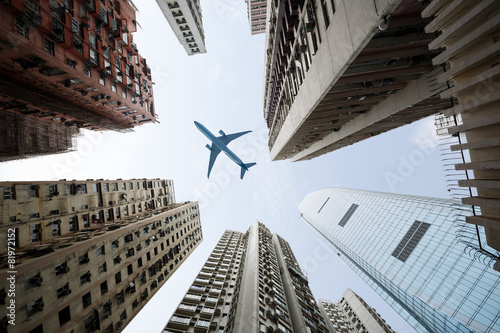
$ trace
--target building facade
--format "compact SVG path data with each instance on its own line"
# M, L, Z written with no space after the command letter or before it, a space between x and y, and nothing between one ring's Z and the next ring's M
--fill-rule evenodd
M327 319L326 322L330 332L355 333L396 333L375 310L371 307L358 295L348 288L344 293L341 300L335 303L327 300L319 300L318 304L323 317Z
M266 32L266 22L267 4L267 0L245 0L247 5L247 13L251 31L252 35L264 33Z
M7 0L0 3L0 114L10 113L48 123L53 126L81 128L100 131L104 130L127 131L138 125L156 121L152 85L151 71L144 58L140 56L131 33L136 31L135 7L128 0L117 0L113 2L102 2L94 0L76 0L72 1L52 0Z
M47 122L40 120L36 118L10 112L0 113L0 162L4 162L19 159L51 154L68 152L76 149L76 139L80 132L78 128L74 126L61 126L55 123Z
M244 233L233 231L226 231L223 235L176 310L164 328L163 333L194 332L329 332L308 286L307 280L301 271L287 242L276 234L272 234L262 223L256 222Z
M202 239L202 233L197 202L175 203L172 180L155 179L132 180L28 182L2 183L3 193L0 209L2 238L0 248L5 249L1 254L5 264L0 270L0 302L9 305L14 302L15 321L8 323L14 318L2 315L0 330L7 333L18 332L118 332L126 326L156 292L194 250Z
M432 64L432 59L440 53L439 49L429 51L428 44L436 37L435 33L426 33L425 28L432 18L422 18L421 13L426 7L426 2L414 0L374 1L312 0L290 1L276 1L268 0L268 24L266 30L266 45L263 102L265 120L269 129L269 147L272 160L287 159L294 161L310 159L409 123L453 106L453 100L449 98L440 98L438 93L448 88L447 82L436 83L436 76L444 71L444 67Z
M299 207L302 220L390 305L419 332L498 332L500 328L500 318L497 313L500 306L500 274L491 268L496 259L475 258L467 253L472 250L465 244L456 240L454 234L456 213L470 212L470 206L461 205L452 200L344 189L329 188L308 194ZM469 232L476 233L475 226L468 224Z
M199 54L206 53L205 40L202 18L202 13L199 0L180 0L176 1L156 0L156 1L167 21L171 27L175 35L189 56Z
M451 150L470 157L470 159L456 163L455 168L458 172L466 171L469 177L460 181L458 185L468 193L461 198L463 203L477 206L475 213L467 218L468 222L485 228L488 244L500 252L500 184L498 180L500 176L500 117L497 111L500 103L498 78L500 74L497 60L500 43L497 38L500 25L499 3L495 1L485 1L461 3L460 1L433 1L421 14L426 18L434 18L426 28L427 33L441 33L429 45L430 49L444 51L432 60L434 64L448 67L447 71L436 78L438 82L453 82L453 87L441 93L442 98L454 98L459 102L452 108L445 110L445 116L461 116L462 123L455 124L448 129L449 133L462 139L451 147ZM500 272L500 261L496 268Z

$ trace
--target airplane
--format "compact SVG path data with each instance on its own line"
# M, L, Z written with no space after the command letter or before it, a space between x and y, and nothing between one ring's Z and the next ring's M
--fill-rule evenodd
M253 131L248 131L226 135L222 130L218 131L221 136L217 137L208 130L205 126L198 122L194 121L195 126L213 143L211 147L208 143L205 147L211 151L210 157L207 177L209 178L213 165L219 153L222 151L234 162L241 167L241 172L240 179L243 179L245 173L248 169L257 163L250 163L246 164L242 162L240 158L230 150L227 146L231 141L239 137Z

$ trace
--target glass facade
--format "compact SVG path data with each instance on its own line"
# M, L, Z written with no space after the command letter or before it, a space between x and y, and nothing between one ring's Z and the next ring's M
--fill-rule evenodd
M468 254L467 244L456 241L454 222L460 208L460 215L469 208L451 200L344 189L328 188L309 194L299 206L302 220L411 325L419 332L500 332L500 274L491 268L488 262L484 262ZM471 225L469 232L476 232L475 226Z

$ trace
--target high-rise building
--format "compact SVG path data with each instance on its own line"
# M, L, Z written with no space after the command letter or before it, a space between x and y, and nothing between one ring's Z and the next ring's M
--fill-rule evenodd
M344 293L341 300L335 303L328 300L319 300L318 302L320 311L325 319L330 332L355 333L396 333L385 321L375 309L371 307L358 295L348 288Z
M436 83L436 77L446 69L440 64L434 65L431 60L442 51L438 49L429 50L428 44L436 37L436 33L427 33L425 28L433 18L422 18L421 13L426 7L426 1L408 0L368 1L342 1L320 0L276 1L268 0L268 21L266 31L266 43L263 103L264 115L269 131L269 146L272 160L289 159L296 161L310 159L409 123L453 106L453 99L439 97L439 92L448 88L447 82Z
M459 1L432 1L422 13L423 17L434 18L425 29L428 33L440 33L428 46L434 50L444 50L432 60L434 64L444 66L449 69L436 79L440 82L454 82L452 88L441 93L441 97L457 99L458 103L452 108L445 111L445 116L461 115L462 123L457 123L448 130L450 134L461 138L460 142L451 146L451 150L470 157L470 160L462 160L455 165L456 170L467 171L468 179L461 180L458 184L467 194L462 197L462 203L478 206L473 215L468 217L466 222L485 227L488 244L500 252L500 168L500 116L498 112L500 101L498 78L499 70L497 54L500 43L496 37L500 19L498 12L500 5L499 1L474 1L463 3ZM469 191L472 187L478 192ZM500 270L500 263L496 270Z
M462 205L453 200L344 189L328 188L308 194L299 207L303 221L411 325L419 332L496 332L500 331L500 319L498 311L500 307L500 274L491 268L500 253L488 249L497 256L486 256L474 257L475 249L469 249L468 244L457 241L454 236L455 228L467 228L465 232L476 233L475 226L466 223L455 225L456 218L470 213L470 206ZM484 235L484 229L476 231Z
M51 127L72 127L76 130L82 128L99 131L105 130L126 131L144 123L156 121L153 97L151 72L144 58L139 55L137 47L132 38L132 32L136 31L135 7L129 0L118 0L111 2L88 0L65 1L61 0L9 0L0 2L0 114L13 114L49 123ZM32 136L41 136L41 140L56 141L64 130L43 131L44 125L33 131L27 121L17 121L17 127L26 124L26 129L18 131L18 141L36 148L46 143L33 142ZM12 141L6 152L12 151L15 159L16 141ZM0 135L0 142L8 141L3 130ZM47 153L47 149L40 147L39 153ZM70 141L71 133L67 133L65 141Z
M266 32L266 22L267 4L267 0L245 0L247 6L247 10L248 18L252 35L264 33Z
M276 234L272 234L263 224L256 222L244 233L233 231L226 231L223 235L181 302L164 328L163 333L196 332L329 332L308 286L308 282L301 270L287 242Z
M10 251L0 253L6 264L0 268L0 303L11 306L0 319L0 331L5 333L26 332L34 333L47 332L117 332L124 328L202 241L202 232L197 202L175 203L172 180L154 179L121 180L52 181L42 182L2 182L3 195L0 199L0 232L7 237L1 237L0 248Z
M189 56L197 54L206 53L205 40L202 18L202 13L199 0L180 0L176 1L156 0L157 3L166 19L180 43L184 48L186 52Z

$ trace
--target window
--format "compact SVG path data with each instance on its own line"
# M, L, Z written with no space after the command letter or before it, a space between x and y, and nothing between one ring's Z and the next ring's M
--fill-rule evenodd
M32 185L28 186L28 198L32 198L40 196L39 195L39 186L37 185Z
M88 256L88 253L86 253L84 254L79 256L79 265L82 265L90 262L90 260Z
M64 297L65 296L70 294L71 292L71 290L69 288L69 283L67 283L62 287L57 289L57 297L60 298Z
M119 272L115 274L115 280L116 284L119 284L122 280L121 276L121 272Z
M76 184L75 189L76 189L76 193L79 194L86 194L87 192L86 184Z
M83 308L85 308L92 304L91 295L91 293L89 292L83 296L82 297Z
M126 308L120 315L120 320L122 320L122 321L126 319L127 319Z
M405 235L396 248L393 252L392 255L404 263L411 254L430 226L430 224L416 220Z
M129 264L127 267L127 272L130 276L133 272L133 268L132 264Z
M67 322L71 320L70 309L69 305L57 313L59 314L59 322L60 326L64 325Z
M33 214L29 214L29 217L30 219L35 218L39 218L39 216L40 218L39 213L31 213Z
M342 218L338 224L339 226L344 227L348 221L352 216L358 207L358 205L356 204L352 204L348 210ZM323 208L322 206L320 210ZM326 205L326 200L325 203ZM328 199L327 200L328 202Z
M90 64L86 63L84 63L84 72L86 76L91 77L91 69Z
M25 19L20 18L16 18L16 25L15 23L16 28L16 32L27 39L29 39L29 27L24 20Z
M105 282L102 282L100 286L101 292L101 294L102 296L108 292L108 286L107 281L103 281Z
M44 39L44 48L45 52L46 52L52 55L55 55L54 48L54 44L53 42L46 39Z
M3 188L4 196L4 200L12 199L16 199L15 192L15 187L13 186L4 186Z
M89 214L84 214L86 215L82 215L83 222L84 226L84 228L88 228L90 225L90 223Z
M99 274L103 273L107 271L107 267L106 263L104 263L98 266L98 272Z
M91 282L91 275L90 271L89 271L84 274L80 276L80 281L81 285L82 285L88 282Z
M44 306L43 299L44 298L39 298L39 299L31 303L26 306L27 312L27 316L29 317L34 314L40 311L43 311Z
M64 262L59 265L55 266L55 275L58 276L69 272L70 269L69 268L67 265L67 262Z
M97 256L99 256L105 254L105 247L103 244L102 246L97 248Z
M103 305L103 315L105 319L109 317L112 313L112 303L110 300Z
M41 286L43 279L40 274L41 273L39 273L34 276L30 278L25 280L25 290L27 291L33 289L33 288Z
M118 304L122 304L124 301L124 294L122 289L119 293L118 291L116 295L117 302Z
M117 86L116 82L112 82L111 85L111 87L112 91L116 93L117 91Z

